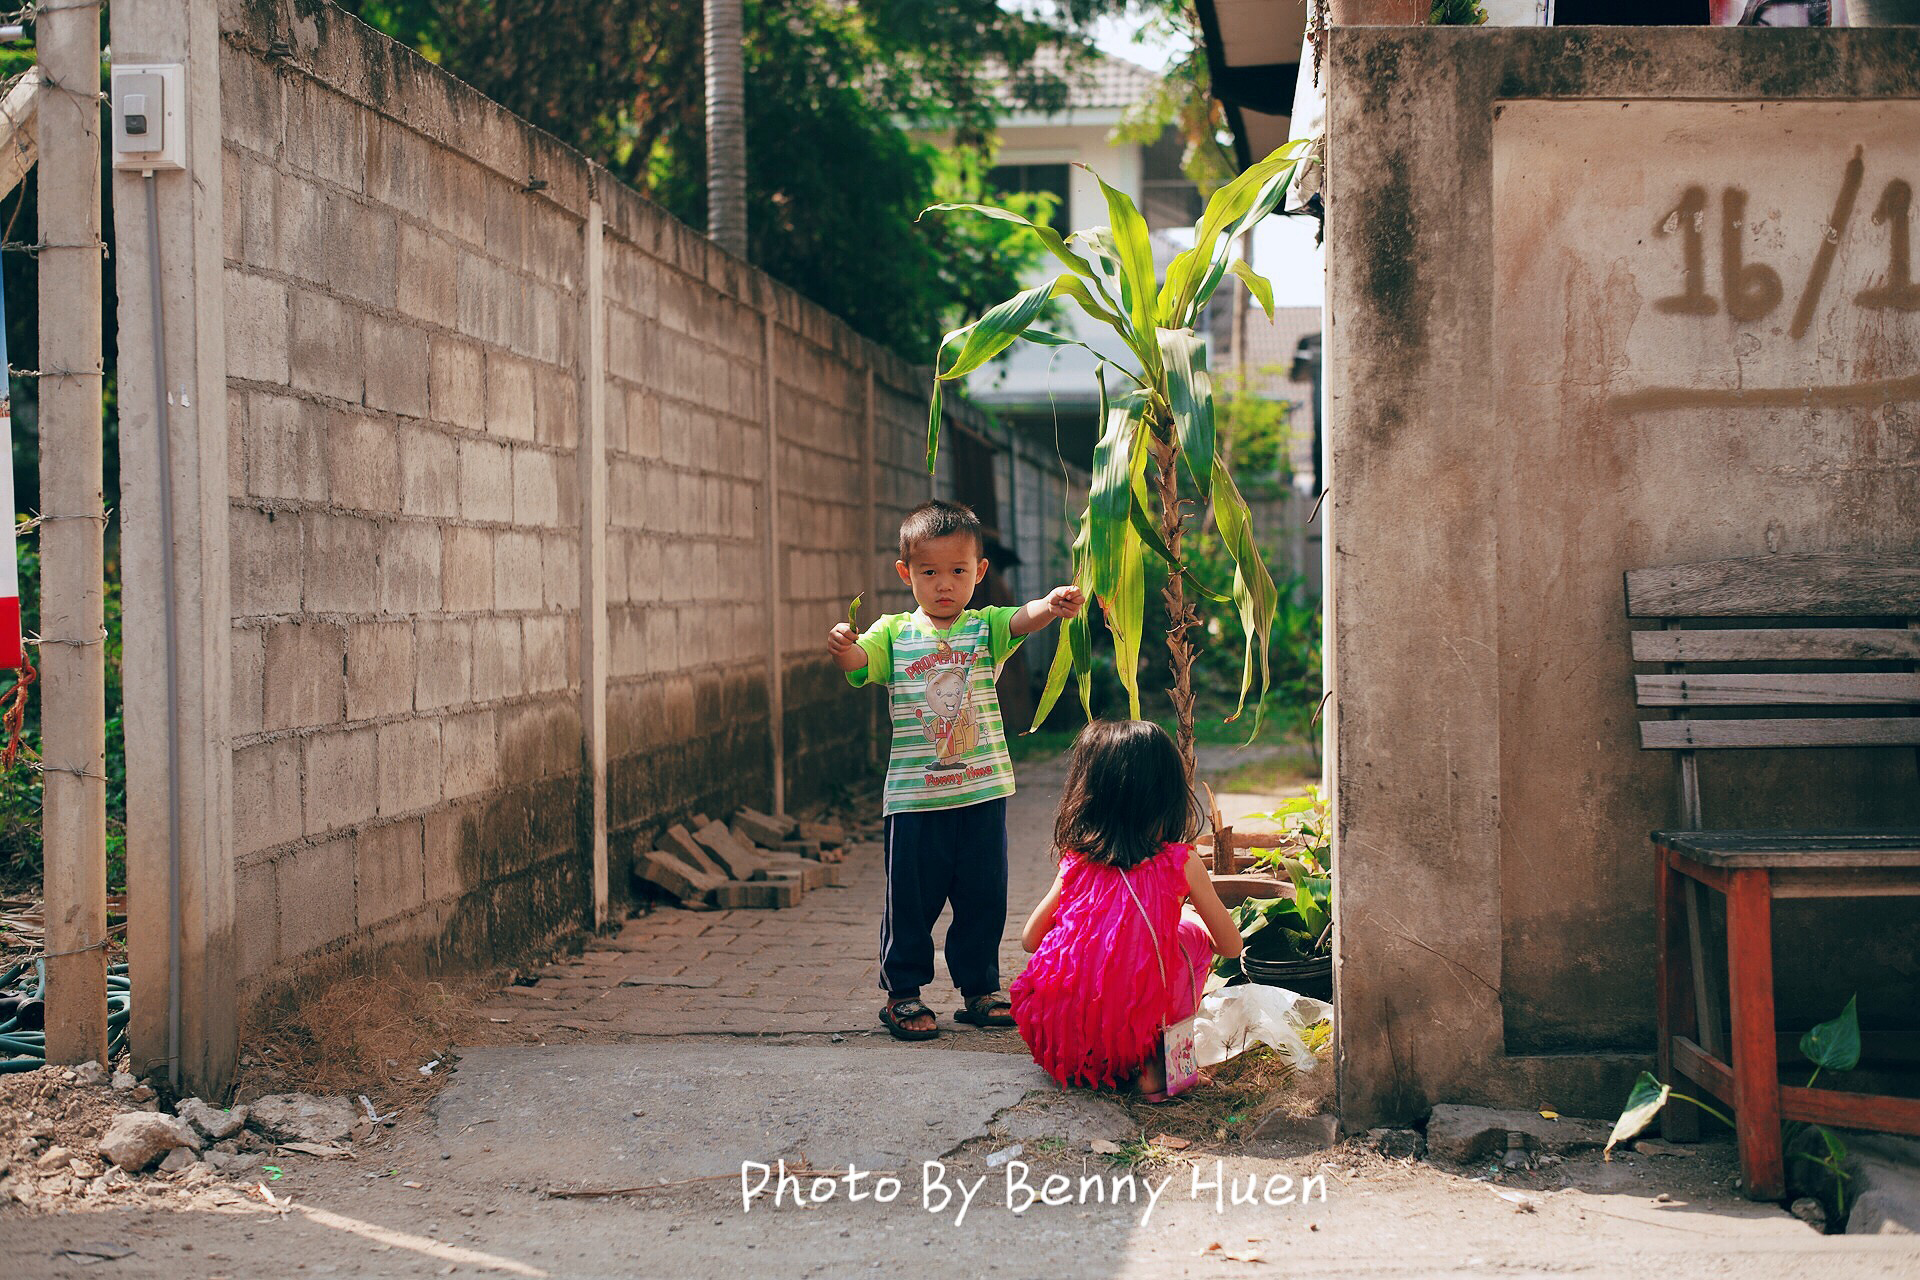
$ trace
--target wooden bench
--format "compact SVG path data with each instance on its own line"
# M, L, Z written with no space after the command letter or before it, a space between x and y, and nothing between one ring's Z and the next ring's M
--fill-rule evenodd
M1746 1194L1758 1200L1785 1196L1781 1122L1794 1120L1920 1135L1920 1099L1782 1086L1774 1002L1771 902L1777 898L1920 896L1920 830L1703 830L1696 752L1721 748L1920 747L1920 555L1889 557L1818 554L1736 559L1631 571L1626 576L1628 617L1662 620L1665 629L1632 632L1632 659L1664 670L1635 677L1639 706L1668 708L1671 718L1641 722L1642 748L1676 752L1682 830L1655 832L1658 1054L1661 1078L1683 1093L1701 1090L1733 1106ZM1705 889L1726 896L1727 977L1724 994L1702 943ZM1702 708L1790 709L1802 707L1844 708L1853 714L1688 718ZM1698 1112L1678 1105L1665 1111L1666 1135L1682 1141L1697 1137ZM1723 664L1746 664L1746 671L1701 671ZM1753 671L1754 663L1796 669ZM1688 629L1686 619L1718 624Z

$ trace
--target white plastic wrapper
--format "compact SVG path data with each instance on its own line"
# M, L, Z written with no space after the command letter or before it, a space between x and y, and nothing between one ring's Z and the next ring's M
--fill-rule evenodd
M1198 1064L1203 1067L1221 1063L1263 1043L1287 1059L1296 1070L1311 1071L1318 1063L1299 1033L1305 1028L1330 1017L1333 1009L1329 1004L1282 988L1256 982L1218 989L1204 997L1195 1015L1195 1051Z

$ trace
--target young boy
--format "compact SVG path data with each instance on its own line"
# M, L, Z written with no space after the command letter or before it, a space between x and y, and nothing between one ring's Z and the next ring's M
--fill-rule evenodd
M920 607L912 613L884 615L860 636L842 622L829 632L828 651L854 688L877 681L889 687L893 737L884 795L887 901L882 925L880 986L888 995L879 1018L899 1040L923 1040L938 1036L937 1019L918 996L934 975L932 928L948 901L954 909L945 947L950 976L966 1002L955 1019L980 1026L1011 1026L1010 1003L1000 991L998 955L1007 909L1006 799L1015 787L993 681L1023 636L1078 613L1085 603L1079 589L1065 585L1023 606L969 610L965 605L988 570L980 522L966 506L934 500L912 511L901 525L896 570Z

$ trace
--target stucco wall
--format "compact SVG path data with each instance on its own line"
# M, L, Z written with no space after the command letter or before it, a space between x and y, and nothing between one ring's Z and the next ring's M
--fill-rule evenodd
M399 951L443 964L502 960L591 920L594 842L606 840L612 908L625 902L629 861L671 821L773 802L772 670L779 670L781 760L789 805L801 806L872 759L875 694L854 694L824 657L824 634L856 592L868 592L867 619L906 600L890 570L899 515L938 489L924 469L926 376L705 240L546 135L329 5L225 4L221 53L233 674L232 773L238 973L252 994L322 958ZM954 415L999 444L1007 489L1058 512L1067 499L1060 472L955 403ZM606 717L604 782L597 778L588 729L600 705ZM1027 538L1035 577L1053 576L1053 545Z
M1652 1053L1652 866L1645 833L1674 819L1672 760L1639 750L1620 574L1643 565L1792 551L1920 552L1920 462L1913 387L1877 383L1913 372L1920 313L1860 305L1859 293L1887 271L1891 232L1871 216L1890 179L1920 176L1920 39L1914 32L1718 30L1336 30L1332 41L1329 206L1332 604L1342 1110L1350 1125L1411 1117L1441 1099L1607 1112ZM1722 753L1704 760L1707 821L1723 825L1889 823L1920 818L1912 752ZM1783 1020L1829 1016L1859 987L1863 1021L1883 1027L1909 1016L1920 981L1911 911L1796 905L1779 913ZM1694 186L1704 192L1702 292L1717 298L1712 315L1659 306L1682 291L1688 216L1672 217ZM1854 148L1864 148L1864 186L1803 325L1796 324ZM1726 300L1723 222L1729 190L1748 194L1730 232L1740 261L1777 272L1781 297Z

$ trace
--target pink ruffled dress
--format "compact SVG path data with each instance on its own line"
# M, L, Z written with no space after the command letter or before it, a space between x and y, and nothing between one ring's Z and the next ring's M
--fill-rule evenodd
M1184 868L1193 846L1167 843L1156 855L1125 871L1088 861L1072 851L1061 855L1062 884L1052 927L1010 990L1013 1018L1037 1063L1063 1086L1115 1086L1129 1080L1159 1049L1159 1029L1193 1013L1214 955L1210 936L1202 923L1181 911L1187 892ZM1165 970L1165 983L1155 956L1155 938Z

